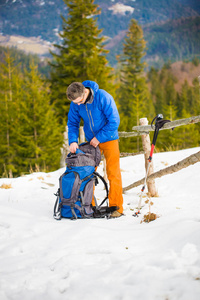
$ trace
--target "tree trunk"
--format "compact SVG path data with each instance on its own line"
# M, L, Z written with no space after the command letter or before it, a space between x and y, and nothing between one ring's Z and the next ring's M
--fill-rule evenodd
M157 178L159 178L165 175L171 174L180 170L196 163L200 161L200 151L195 154L193 154L179 162L171 166L154 173L147 178L147 182L150 180ZM123 187L123 192L127 191L144 183L144 178L140 180L124 188Z

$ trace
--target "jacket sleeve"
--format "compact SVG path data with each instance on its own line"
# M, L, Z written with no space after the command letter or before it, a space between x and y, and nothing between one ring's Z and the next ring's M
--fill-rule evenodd
M96 135L97 140L101 143L105 142L109 140L117 139L118 137L118 129L120 121L120 119L118 111L114 100L112 96L106 92L105 91L101 91L100 99L101 107L102 110L105 116L105 121L106 119L105 125L101 129Z
M69 145L73 142L77 142L78 144L79 131L79 127L81 118L80 116L77 108L78 106L72 102L71 101L70 108L68 115L68 123L67 121L68 129L68 135Z

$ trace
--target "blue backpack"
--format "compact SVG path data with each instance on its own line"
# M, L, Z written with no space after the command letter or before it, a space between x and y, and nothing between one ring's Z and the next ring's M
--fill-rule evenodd
M54 218L59 220L63 217L72 219L85 218L96 218L109 217L112 211L119 209L116 206L112 207L108 207L108 188L107 184L102 176L95 171L95 169L99 164L101 160L101 153L99 147L95 148L88 143L84 143L80 145L75 154L69 153L65 161L67 165L66 171L62 174L59 180L59 188L56 194L57 198L54 208ZM98 204L94 195L95 205L96 206L92 206L92 202L94 189L94 184L97 185L99 177L105 186L106 196L103 200L99 206ZM103 207L102 205L107 201L107 206Z

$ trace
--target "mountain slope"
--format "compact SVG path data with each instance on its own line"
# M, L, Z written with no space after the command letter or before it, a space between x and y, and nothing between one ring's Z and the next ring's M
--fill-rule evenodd
M139 24L143 26L144 36L147 41L148 48L146 58L150 65L160 66L167 60L176 60L189 58L193 55L200 55L199 50L199 21L198 17L200 5L194 0L176 0L172 1L164 0L135 0L137 1L129 0L98 0L94 1L101 7L101 12L97 20L99 27L103 29L103 35L107 36L106 48L110 50L110 54L108 55L108 59L111 65L116 65L116 55L122 52L122 43L130 22L132 18L138 20ZM62 24L60 14L67 18L67 7L62 0L0 0L0 32L4 35L18 35L26 37L36 37L52 43L61 43L58 33L62 30ZM183 19L183 21L175 21L178 19ZM1 40L0 45L5 45ZM184 35L184 39L180 38Z
M189 7L199 13L200 13L200 1L196 0L179 0L177 1L181 3L179 4L186 5L184 6Z
M164 63L171 60L171 62L188 59L191 59L196 56L200 58L200 16L195 17L185 18L170 20L165 22L152 24L143 26L144 38L147 43L147 49L145 59L149 65L160 67ZM109 61L114 65L116 61L115 55L119 55L122 51L123 47L123 41L127 31L122 31L112 39L107 42L106 47L110 52L108 56Z
M57 32L61 30L61 20L60 16L61 12L67 18L67 10L66 6L62 0L31 0L2 0L0 3L0 32L10 35L33 36L40 36L44 39L53 42L57 37ZM99 28L104 28L103 34L113 37L121 31L127 29L131 18L135 18L141 24L164 21L168 19L176 19L182 17L194 16L198 14L195 10L188 6L183 5L176 0L172 1L164 0L154 0L150 1L146 0L135 1L127 0L120 0L119 2L114 0L96 0L95 2L100 6L102 11L98 19Z
M175 61L194 58L192 57L196 56L200 56L200 17L183 18L176 20L170 20L164 24L158 25L152 25L144 27L144 36L147 41L147 56L146 58L149 63L161 59L164 63L168 60Z

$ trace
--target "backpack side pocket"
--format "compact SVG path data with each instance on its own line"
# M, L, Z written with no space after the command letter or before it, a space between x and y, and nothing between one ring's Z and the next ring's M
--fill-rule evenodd
M75 172L71 172L69 173L65 173L61 176L59 181L60 185L60 198L61 212L61 216L67 218L71 218L75 217L76 218L80 218L82 217L81 212L81 204L79 198L79 192L82 181L83 180L80 180L79 174Z
M82 210L85 217L90 216L92 216L93 212L94 212L91 205L93 196L94 178L91 178L85 185L83 190L81 191L80 192L82 204Z

